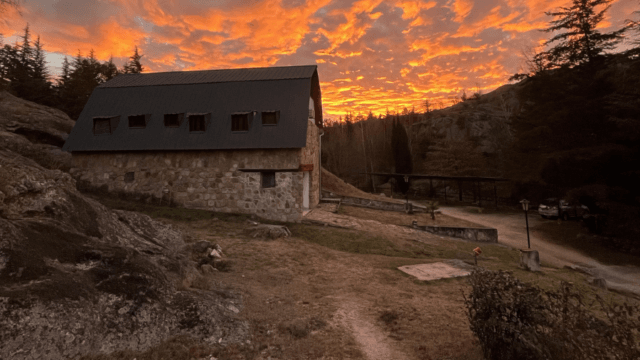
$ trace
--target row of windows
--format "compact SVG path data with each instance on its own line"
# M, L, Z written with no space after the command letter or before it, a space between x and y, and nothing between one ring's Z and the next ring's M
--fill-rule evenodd
M93 131L95 135L104 134L111 134L119 124L119 116L113 117L99 117L93 118ZM210 117L210 113L205 114L187 114L188 127L190 132L203 132L207 129ZM236 132L249 131L250 117L254 116L252 111L249 113L237 113L231 115L231 131ZM132 115L128 116L128 128L145 129L150 119L150 114L145 114L141 115ZM168 128L176 128L181 126L186 114L164 114L164 126ZM272 126L278 124L280 116L280 111L265 111L261 113L262 125Z

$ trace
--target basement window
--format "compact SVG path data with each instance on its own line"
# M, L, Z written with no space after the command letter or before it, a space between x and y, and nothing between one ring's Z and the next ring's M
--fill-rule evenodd
M124 176L124 182L126 183L130 183L134 181L135 175L134 177L135 173L133 172L126 172Z
M266 172L261 172L261 180L262 188L272 188L276 187L275 172L273 171L270 171Z
M193 115L189 115L189 131L192 132L204 132L206 129L206 116L203 114L195 114Z
M180 127L181 124L183 119L183 114L179 114L177 113L175 114L164 114L164 126L167 127L171 127L173 128Z
M119 121L119 116L111 116L109 117L97 117L93 118L93 135L110 135L117 128Z
M249 113L240 113L236 114L232 114L232 132L248 131L249 129Z
M134 115L128 116L128 122L129 128L145 128L147 123L148 116L143 114L144 115Z
M262 112L262 125L277 125L280 117L280 111L266 111Z

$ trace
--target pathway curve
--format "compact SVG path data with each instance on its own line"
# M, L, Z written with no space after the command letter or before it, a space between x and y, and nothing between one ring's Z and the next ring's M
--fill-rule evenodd
M530 233L532 248L539 251L541 262L558 267L577 265L587 270L592 276L606 279L608 287L614 290L633 293L640 298L640 266L623 266L605 265L588 256L569 248L554 244L548 241L539 234ZM485 214L469 213L462 208L446 207L440 207L442 213L451 216L477 223L477 224L498 229L499 243L516 248L526 248L527 238L525 222L522 214ZM536 225L541 221L545 221L536 216L529 216L530 228Z

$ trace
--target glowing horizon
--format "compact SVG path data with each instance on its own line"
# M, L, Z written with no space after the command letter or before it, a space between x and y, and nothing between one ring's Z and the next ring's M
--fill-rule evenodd
M107 61L112 55L117 65L122 65L138 45L146 72L318 64L325 117L335 118L348 112L356 114L399 112L405 108L422 111L425 98L436 104L447 105L465 89L468 95L478 90L485 93L507 83L509 76L523 70L521 52L538 45L551 35L540 31L552 19L543 13L570 3L564 0L434 0L424 1L402 0L194 0L183 2L168 0L98 0L91 4L81 0L32 0L23 2L22 17L12 9L4 11L0 29L7 43L13 43L21 36L27 22L34 37L40 35L53 74L58 73L63 56L74 57L79 51L86 56L92 48L100 61ZM620 28L639 6L631 0L615 0L600 27L605 31Z

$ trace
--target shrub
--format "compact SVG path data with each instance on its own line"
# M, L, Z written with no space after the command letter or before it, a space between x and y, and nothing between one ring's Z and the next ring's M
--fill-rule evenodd
M582 295L574 290L571 284L563 282L558 291L547 291L521 282L508 272L480 270L472 273L469 279L473 289L467 298L463 293L471 329L479 339L486 358L491 360L502 359L529 359L533 360L552 359L640 359L640 347L637 340L640 327L639 306L619 305L606 304L599 296L597 301L604 314L602 319L592 313L584 303Z

